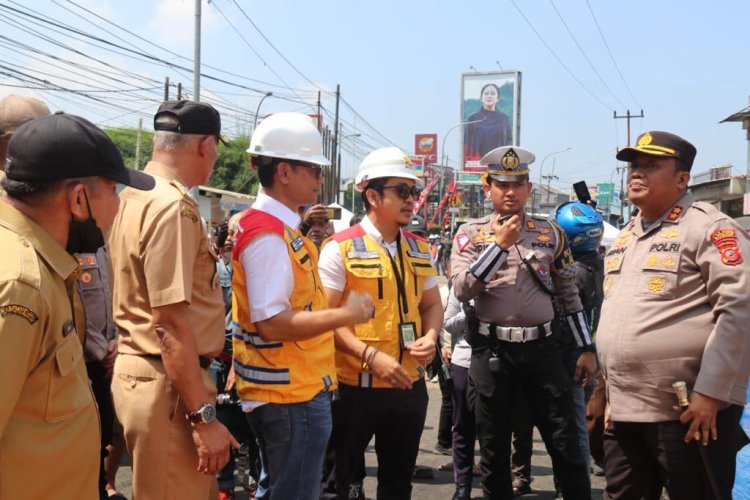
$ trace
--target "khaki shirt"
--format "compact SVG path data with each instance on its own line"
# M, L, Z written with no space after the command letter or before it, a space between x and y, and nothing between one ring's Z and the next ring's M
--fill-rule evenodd
M44 230L10 205L0 202L0 246L4 255L0 262L0 499L56 497L62 499L98 499L100 432L98 415L83 359L83 353L76 326L83 323L84 318L74 318L73 305L79 301L75 285L78 269L76 261Z
M598 351L605 375L612 419L618 421L651 422L675 420L677 416L672 407L677 401L671 383L680 380L685 381L689 388L728 403L744 404L750 372L750 262L750 239L743 229L730 218L706 203L693 201L692 195L686 193L675 205L644 231L640 215L625 227L605 258L604 302L597 337Z
M184 184L163 165L151 161L144 170L155 177L157 183L152 191L143 191L127 188L121 194L120 210L114 222L109 241L113 283L113 298L114 318L120 334L118 353L139 355L161 355L160 342L154 329L152 308L185 302L189 304L189 321L196 340L198 355L219 354L224 344L224 306L214 259L210 253L208 236L200 217L198 203L190 197Z
M524 215L520 236L516 246L511 248L495 274L487 277L488 283L477 277L470 268L490 247L495 245L495 237L491 224L496 216L492 215L468 222L460 227L453 242L451 257L451 272L456 296L462 303L474 299L478 320L502 326L536 326L553 320L554 312L550 295L544 292L534 277L521 261L521 257L530 257L539 275L553 290L565 314L572 314L582 310L577 288L574 281L575 273L572 256L563 231L552 223Z

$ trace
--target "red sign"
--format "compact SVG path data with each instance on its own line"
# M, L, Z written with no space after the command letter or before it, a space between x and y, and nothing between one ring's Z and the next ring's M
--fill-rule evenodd
M426 163L437 163L437 155L438 145L437 134L415 134L415 156L420 156L424 157Z

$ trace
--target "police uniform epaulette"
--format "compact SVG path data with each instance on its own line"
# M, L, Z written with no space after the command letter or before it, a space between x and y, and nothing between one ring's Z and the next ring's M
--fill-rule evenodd
M708 217L710 221L717 221L723 219L730 219L732 218L720 211L714 206L709 203L701 201L697 201L692 204L690 208L694 208L703 213Z
M14 266L4 266L5 273L0 276L0 281L17 281L28 285L35 289L39 289L41 282L41 272L38 259L34 248L28 240L22 236L16 235L21 244L19 245L8 245L4 250L4 259L8 262L19 262ZM19 251L14 255L8 255L15 250Z

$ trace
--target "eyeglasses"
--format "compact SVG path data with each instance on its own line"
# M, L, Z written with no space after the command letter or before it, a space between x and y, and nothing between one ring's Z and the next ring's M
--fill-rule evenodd
M323 174L323 169L321 166L317 165L299 162L293 162L292 165L302 167L310 170L314 177L317 179L321 178Z
M399 185L387 186L383 186L383 189L392 189L396 190L397 195L404 200L407 200L411 195L415 200L420 196L421 190L416 185L410 186L406 184L397 184Z

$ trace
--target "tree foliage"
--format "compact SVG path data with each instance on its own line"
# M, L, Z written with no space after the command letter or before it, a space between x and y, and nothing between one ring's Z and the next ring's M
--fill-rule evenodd
M239 138L231 141L230 146L219 145L217 158L213 172L207 183L208 186L220 189L253 195L257 194L258 181L256 172L249 167L246 151L249 145L248 138ZM141 144L139 165L134 164L138 131L134 128L108 128L104 130L115 143L123 156L126 165L140 169L144 167L151 157L153 152L153 132L147 131L141 131Z

